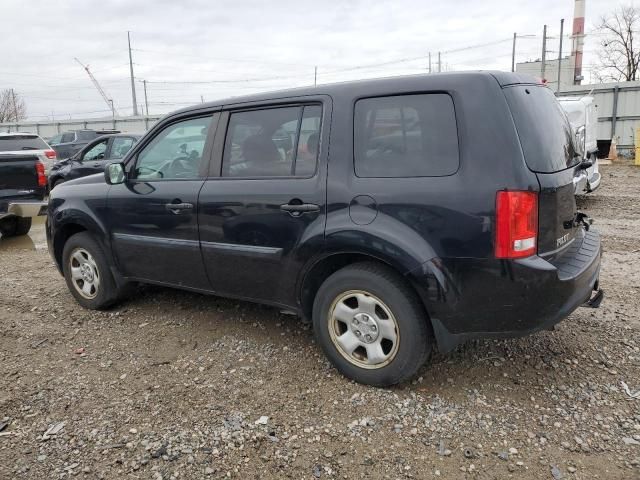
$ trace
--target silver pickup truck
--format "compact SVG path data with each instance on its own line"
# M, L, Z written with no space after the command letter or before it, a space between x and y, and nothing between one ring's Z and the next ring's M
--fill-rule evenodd
M597 118L596 107L593 96L585 96L580 98L574 97L558 97L559 102L566 113L574 131L578 153L582 154L583 160L580 170L574 178L575 194L580 195L594 191L600 186L601 176L599 172L597 158Z

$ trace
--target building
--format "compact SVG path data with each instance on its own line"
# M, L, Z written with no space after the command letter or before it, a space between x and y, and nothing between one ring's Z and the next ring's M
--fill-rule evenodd
M519 63L516 64L516 72L531 75L538 78L544 78L551 89L558 92L558 65L560 64L561 75L560 76L560 90L574 86L575 56L568 56L563 58L560 63L557 59L551 60L547 59L545 62L544 77L543 76L542 64L541 60Z

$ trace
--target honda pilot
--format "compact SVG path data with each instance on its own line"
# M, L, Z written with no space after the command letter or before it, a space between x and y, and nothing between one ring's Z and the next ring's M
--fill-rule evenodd
M465 72L403 77L336 84L238 98L191 107L167 115L132 148L121 162L108 164L104 173L68 181L51 191L46 232L50 251L76 302L89 309L105 309L121 299L132 283L142 282L262 303L292 311L313 321L315 337L328 358L345 376L366 384L384 386L402 382L416 374L435 348L444 353L470 338L520 336L551 327L587 301L599 302L600 237L584 214L577 212L573 189L574 174L580 163L570 124L552 92L532 78L509 73Z

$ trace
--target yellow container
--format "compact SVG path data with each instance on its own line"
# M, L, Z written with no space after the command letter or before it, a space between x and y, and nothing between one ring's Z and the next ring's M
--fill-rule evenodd
M640 166L640 127L638 127L637 129L636 127L635 138L635 154L634 161L635 165L636 165Z

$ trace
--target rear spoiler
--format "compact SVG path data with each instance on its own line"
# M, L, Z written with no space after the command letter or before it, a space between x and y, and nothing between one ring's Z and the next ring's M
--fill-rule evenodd
M519 84L530 84L541 85L542 83L539 78L537 78L531 75L513 72L491 72L492 75L502 87Z

